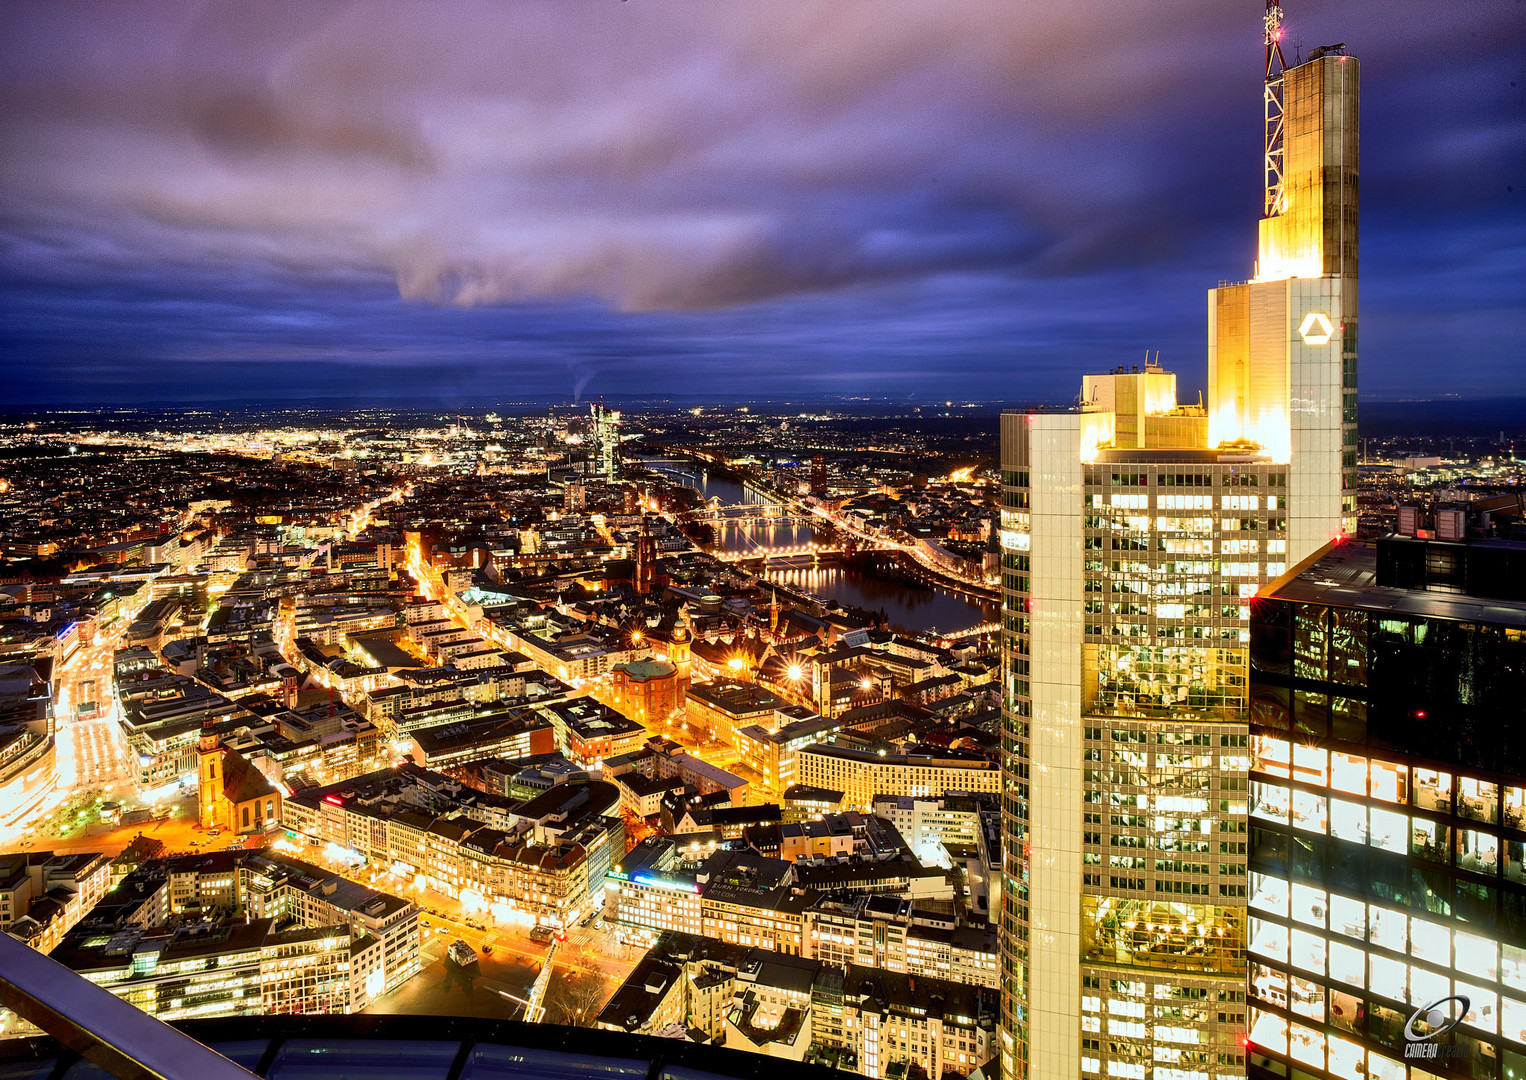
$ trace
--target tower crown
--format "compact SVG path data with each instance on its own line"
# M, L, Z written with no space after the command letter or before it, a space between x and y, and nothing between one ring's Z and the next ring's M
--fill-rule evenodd
M1357 276L1357 190L1359 62L1346 54L1344 43L1315 48L1303 62L1288 69L1283 52L1283 10L1278 0L1267 0L1265 21L1264 156L1264 200L1255 277L1259 281L1329 276Z

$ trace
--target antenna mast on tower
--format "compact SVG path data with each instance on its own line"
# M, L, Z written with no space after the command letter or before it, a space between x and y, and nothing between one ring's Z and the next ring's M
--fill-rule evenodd
M1265 200L1263 217L1274 217L1285 210L1284 180L1284 86L1283 75L1286 69L1281 43L1283 35L1283 10L1278 0L1266 0L1265 24L1265 80L1264 103L1265 152L1264 159Z

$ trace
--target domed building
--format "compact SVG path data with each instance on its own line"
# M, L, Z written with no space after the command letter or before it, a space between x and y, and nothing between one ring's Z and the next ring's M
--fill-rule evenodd
M642 658L613 668L614 707L624 715L645 724L666 719L682 711L686 705L684 687L676 664L653 658Z

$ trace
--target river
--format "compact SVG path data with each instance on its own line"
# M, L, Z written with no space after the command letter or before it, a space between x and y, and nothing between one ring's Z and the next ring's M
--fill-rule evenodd
M872 575L831 565L796 568L770 567L763 574L769 580L873 613L883 610L889 622L919 632L953 632L996 620L996 605L983 603L942 587L913 588ZM710 499L719 499L723 505L749 504L763 508L780 505L763 494L705 469L702 465L685 461L645 461L646 466L663 472ZM809 525L762 522L748 526L729 524L717 526L717 544L724 551L738 552L753 550L756 541L766 547L795 546L811 543L813 531Z

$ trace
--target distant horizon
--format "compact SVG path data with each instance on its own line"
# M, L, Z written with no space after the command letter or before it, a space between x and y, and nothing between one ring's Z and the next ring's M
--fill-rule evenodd
M426 399L414 394L408 398L313 397L302 399L255 401L205 400L128 405L68 403L0 406L0 421L20 421L81 415L105 419L160 416L184 418L187 413L216 412L254 416L296 413L306 411L340 413L373 410L402 415L448 415L453 412L483 413L497 410L513 415L552 408L584 410L601 400L599 394L575 403L568 395L506 399ZM768 410L825 408L849 418L870 419L918 410L931 417L963 418L990 429L993 451L997 439L996 416L1007 410L1065 407L1066 402L981 400L911 400L850 395L793 396L793 397L694 395L604 396L603 404L637 414L669 410L758 408ZM1359 437L1486 437L1500 432L1526 440L1526 396L1479 398L1445 395L1431 398L1359 398Z

